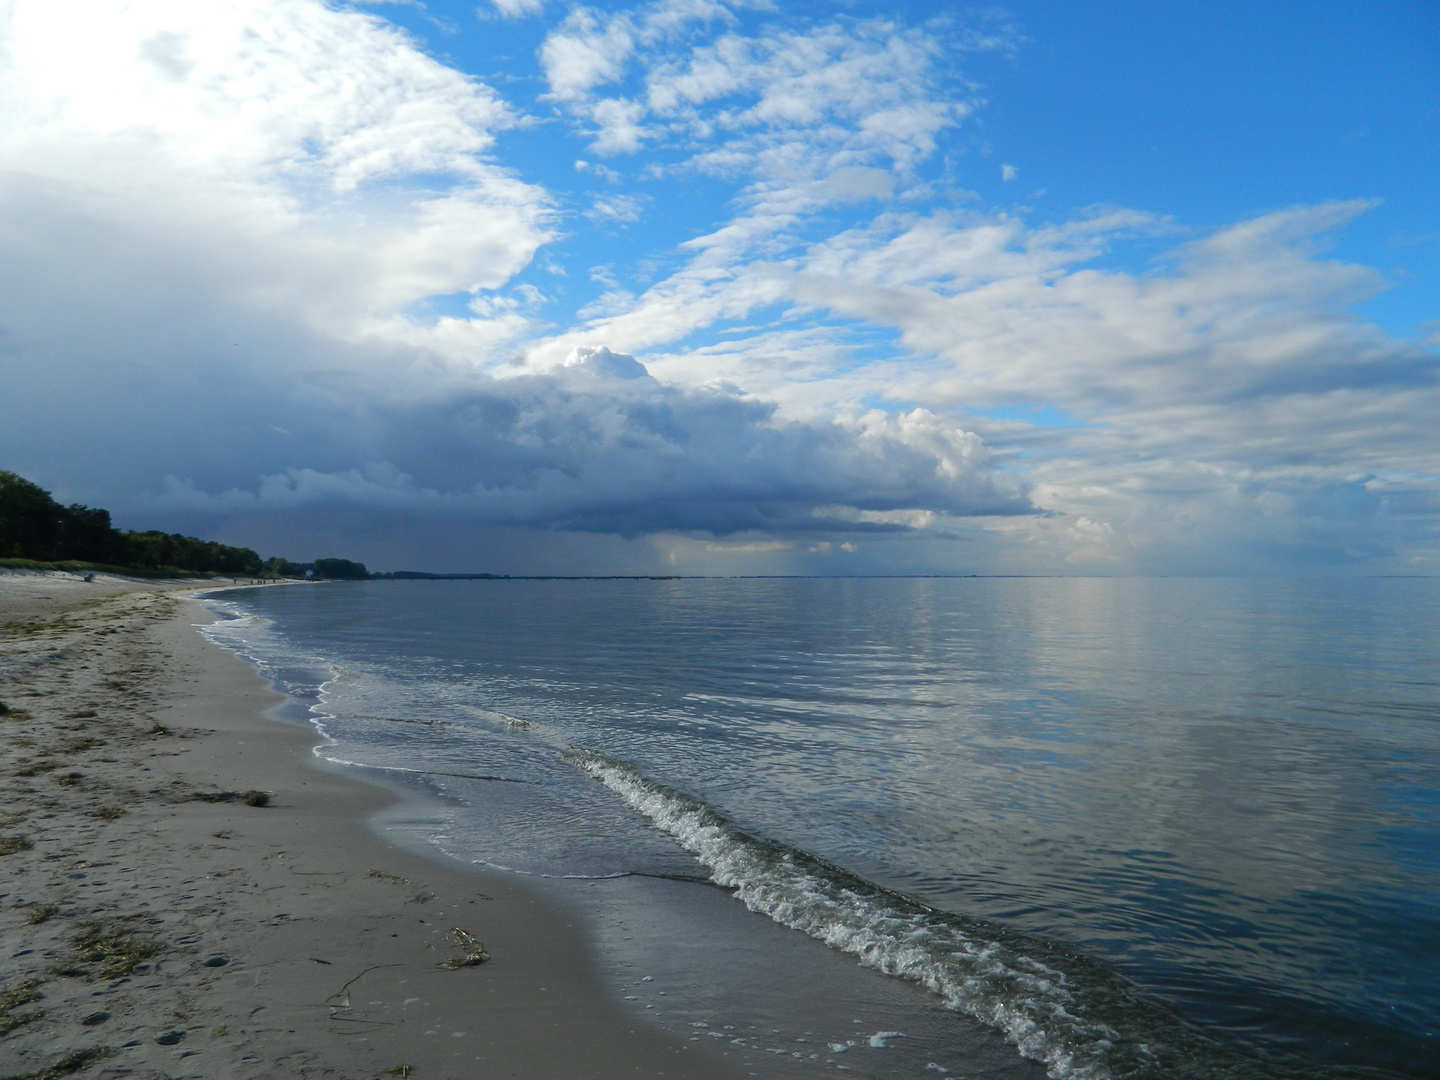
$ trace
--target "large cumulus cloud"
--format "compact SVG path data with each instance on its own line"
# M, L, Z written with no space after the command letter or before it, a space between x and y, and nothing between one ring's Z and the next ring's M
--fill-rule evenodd
M212 492L172 477L155 504L176 510L242 514L340 506L487 524L569 528L630 536L659 531L815 533L828 530L889 531L905 526L885 513L920 508L953 515L1011 515L1030 509L1017 482L997 480L982 442L920 408L894 415L877 411L824 422L782 421L773 405L721 389L681 389L656 382L635 359L600 348L580 349L557 371L498 379L483 373L451 377L422 396L373 393L374 387L350 386L328 408L311 406L310 419L350 428L351 453L364 464L342 471L293 466L250 485Z
M1018 485L998 483L981 440L919 407L796 420L734 387L678 387L657 382L635 359L590 346L550 373L503 366L506 348L526 328L525 294L502 291L551 234L551 199L492 160L496 134L521 121L490 89L427 58L396 30L371 17L302 1L247 4L95 4L79 32L53 8L32 3L7 7L1 88L13 107L0 140L0 311L6 463L77 496L117 507L132 523L157 514L176 527L223 526L225 519L344 508L413 522L420 545L427 520L640 534L653 531L778 532L902 528L893 521L857 517L915 508L954 515L1015 513L1027 507ZM428 319L415 303L457 293L470 299L465 316Z

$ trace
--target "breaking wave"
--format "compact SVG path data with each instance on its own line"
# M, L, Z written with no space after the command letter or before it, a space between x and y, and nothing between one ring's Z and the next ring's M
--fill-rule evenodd
M1025 1056L1043 1063L1056 1080L1252 1080L1300 1075L1281 1063L1252 1056L1208 1036L1163 1005L1141 996L1123 975L1083 954L985 921L941 911L869 881L809 853L747 834L707 804L641 777L631 766L593 751L571 751L570 760L675 839L751 909L858 958L863 965L920 984L942 997L949 1007L997 1028Z

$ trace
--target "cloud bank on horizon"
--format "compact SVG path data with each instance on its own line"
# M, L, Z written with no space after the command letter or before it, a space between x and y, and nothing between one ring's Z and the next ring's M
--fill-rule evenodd
M1093 206L1050 219L976 191L981 170L1002 190L1024 183L1025 166L991 161L977 132L989 106L971 68L1024 55L1028 40L1003 14L901 20L830 8L671 0L610 8L505 0L482 9L331 5L315 1L91 3L80 21L51 3L0 3L0 311L1 465L117 513L123 523L204 532L301 557L329 553L424 569L742 572L1074 572L1433 571L1440 559L1440 354L1422 329L1400 335L1354 313L1390 284L1378 269L1333 257L1329 244L1375 209L1371 194L1291 205L1201 228L1147 207ZM438 27L433 48L391 19L403 10Z

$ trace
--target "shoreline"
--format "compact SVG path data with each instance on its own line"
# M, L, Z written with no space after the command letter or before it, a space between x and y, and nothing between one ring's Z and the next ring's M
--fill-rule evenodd
M0 763L10 778L0 829L0 930L9 969L0 985L0 1076L270 1077L275 1075L469 1077L477 1075L726 1078L749 1072L624 1015L599 979L591 949L562 913L513 880L435 861L387 842L367 824L399 796L313 761L319 734L264 714L284 701L249 664L204 639L193 626L212 617L193 596L195 582L97 581L0 574L0 698L12 711L0 718ZM454 928L483 943L489 959L475 966L446 967L472 953Z
M512 790L436 791L426 778L448 776L430 758L367 763L364 751L350 753L341 702L337 730L327 720L332 706L311 703L337 669L308 646L254 647L243 629L238 635L204 633L277 677L296 695L279 714L290 723L341 740L314 752L324 767L359 776L395 794L398 801L369 822L386 840L429 860L496 875L527 890L583 934L589 958L615 1005L665 1037L703 1046L752 1075L801 1078L832 1069L878 1080L935 1072L992 1080L1037 1080L1046 1070L1022 1054L997 1027L961 1012L913 978L900 978L746 903L679 848L673 878L660 866L529 865L524 857L490 864L486 831L511 829L538 809L540 821L582 805L605 821L617 808L624 819L634 814L608 792L593 806L584 791L570 791L562 804L529 808ZM221 589L218 615L233 598L237 614L254 613L240 590ZM507 742L484 751L487 767L506 773ZM270 598L282 607L312 602L297 595ZM465 839L477 813L491 823ZM426 704L414 700L406 708L426 717ZM259 612L269 612L267 598L255 597ZM388 718L396 704L378 710Z

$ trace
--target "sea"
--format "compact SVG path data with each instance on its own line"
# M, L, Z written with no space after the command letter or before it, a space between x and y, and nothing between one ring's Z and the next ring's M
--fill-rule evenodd
M378 580L217 591L206 600L218 618L201 632L252 662L289 698L276 715L322 732L318 756L405 794L375 825L396 843L513 878L540 893L587 938L615 1003L699 1051L725 1055L757 1076L1080 1078L1087 1080L1419 1080L1440 1074L1440 579L927 578L801 578Z

